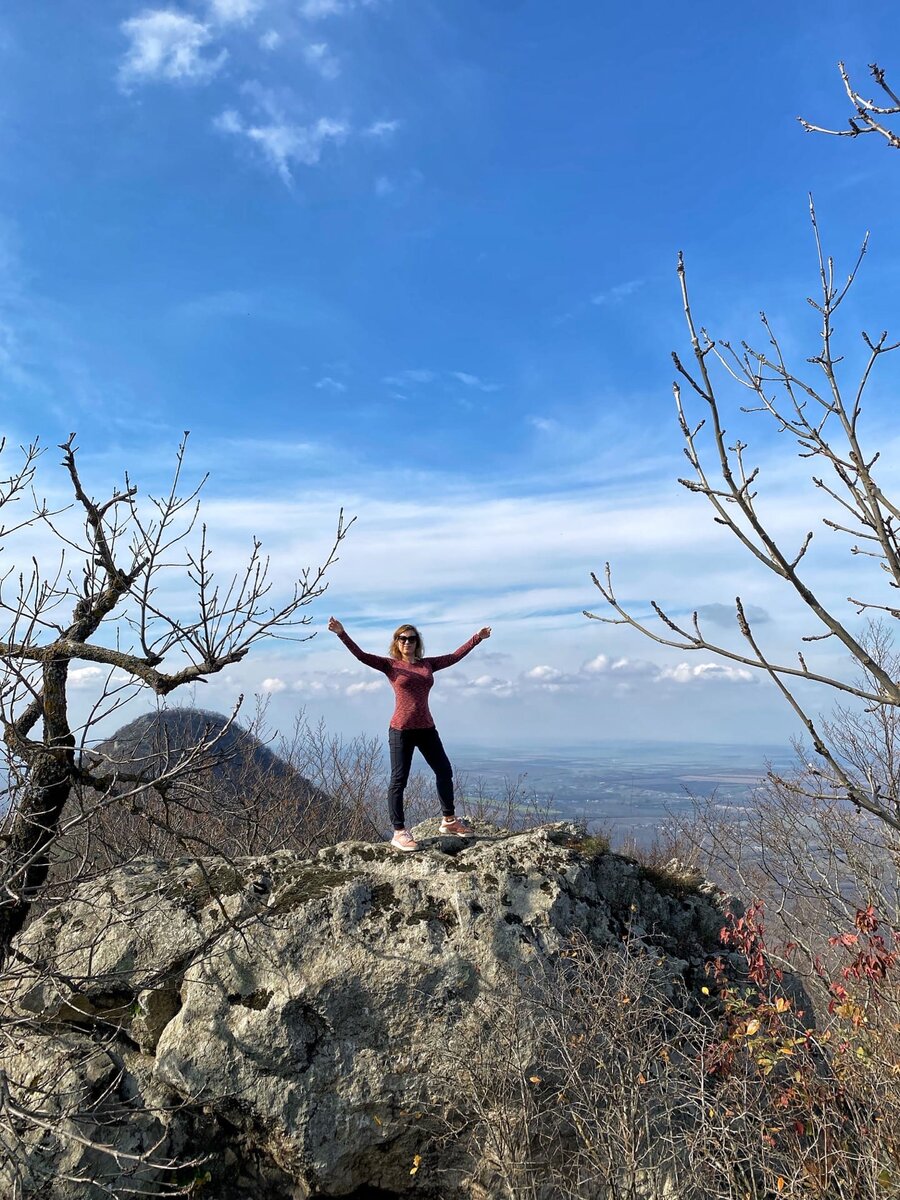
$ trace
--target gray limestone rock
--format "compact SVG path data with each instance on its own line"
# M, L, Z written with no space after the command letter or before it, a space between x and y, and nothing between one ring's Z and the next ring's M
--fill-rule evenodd
M404 855L384 845L348 841L305 860L287 852L256 859L151 862L120 868L79 890L24 931L0 1000L14 1033L0 1049L0 1067L21 1104L35 1081L61 1080L51 1134L24 1121L0 1171L0 1193L63 1200L95 1200L117 1172L156 1195L169 1183L204 1182L214 1200L305 1200L316 1196L472 1195L465 1147L447 1138L446 1114L461 1104L446 1065L456 1046L491 1046L491 1007L511 975L552 961L576 933L614 954L624 943L647 946L681 995L701 985L706 960L718 951L724 897L706 886L667 884L565 822L518 834L482 829L474 839L439 838L435 821L416 828L421 851ZM128 1157L112 1158L93 1142L112 1143Z

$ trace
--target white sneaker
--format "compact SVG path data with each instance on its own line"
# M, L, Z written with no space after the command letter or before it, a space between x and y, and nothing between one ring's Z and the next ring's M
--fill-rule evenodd
M418 844L412 837L406 829L395 831L390 843L395 849L408 852L418 850Z
M451 835L461 837L470 837L474 836L474 830L467 822L457 817L451 818L442 818L439 831L441 835Z

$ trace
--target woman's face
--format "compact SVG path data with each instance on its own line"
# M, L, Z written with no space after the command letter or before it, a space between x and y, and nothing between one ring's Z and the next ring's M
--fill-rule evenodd
M397 644L404 661L413 661L417 656L419 639L417 632L410 630L405 630L397 636Z

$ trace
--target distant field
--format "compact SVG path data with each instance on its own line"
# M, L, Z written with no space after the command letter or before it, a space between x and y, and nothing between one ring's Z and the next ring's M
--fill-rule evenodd
M792 752L788 746L734 746L715 744L675 744L615 742L551 753L505 748L490 753L482 747L456 746L453 755L462 795L473 788L476 779L484 780L488 790L502 791L505 781L520 779L525 793L534 793L542 802L552 801L552 809L562 818L583 819L592 828L609 830L615 842L632 839L645 844L653 840L656 829L669 813L690 810L693 796L712 797L724 808L741 808L766 772L767 763L783 768L791 762Z

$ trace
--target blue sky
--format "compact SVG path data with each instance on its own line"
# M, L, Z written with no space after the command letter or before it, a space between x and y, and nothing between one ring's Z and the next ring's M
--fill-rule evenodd
M130 472L145 490L161 486L183 429L191 429L190 470L208 472L207 514L224 571L255 533L265 541L278 584L322 553L339 507L358 517L312 627L335 611L361 643L378 651L399 620L421 623L431 652L449 650L486 622L496 637L442 680L433 705L442 730L469 741L579 741L593 737L780 741L795 730L767 683L662 649L580 615L601 602L588 577L611 558L621 593L642 612L653 597L684 613L699 605L725 638L722 610L738 592L755 607L769 647L782 653L809 629L792 603L733 550L701 505L674 483L683 466L671 396L671 349L686 350L674 264L684 249L698 315L719 337L754 337L764 307L798 357L817 351L815 318L804 299L816 284L806 196L812 190L828 247L846 270L866 228L873 243L845 321L852 367L857 327L890 327L900 297L899 156L876 144L804 135L795 116L842 125L846 107L835 63L842 57L862 81L870 60L900 72L896 5L872 3L864 19L843 3L744 6L513 0L185 0L172 5L10 1L0 15L0 374L7 436L55 444L77 429L86 473L98 494ZM197 702L223 709L238 691L267 693L282 724L302 704L344 733L383 730L391 708L388 690L322 632L305 646L270 645L196 694ZM817 499L759 419L750 427L775 521L790 540L816 520ZM890 363L876 382L870 421L890 467L895 434L889 402L897 371ZM825 547L810 568L828 596L846 591L847 547ZM46 459L42 487L62 487Z

